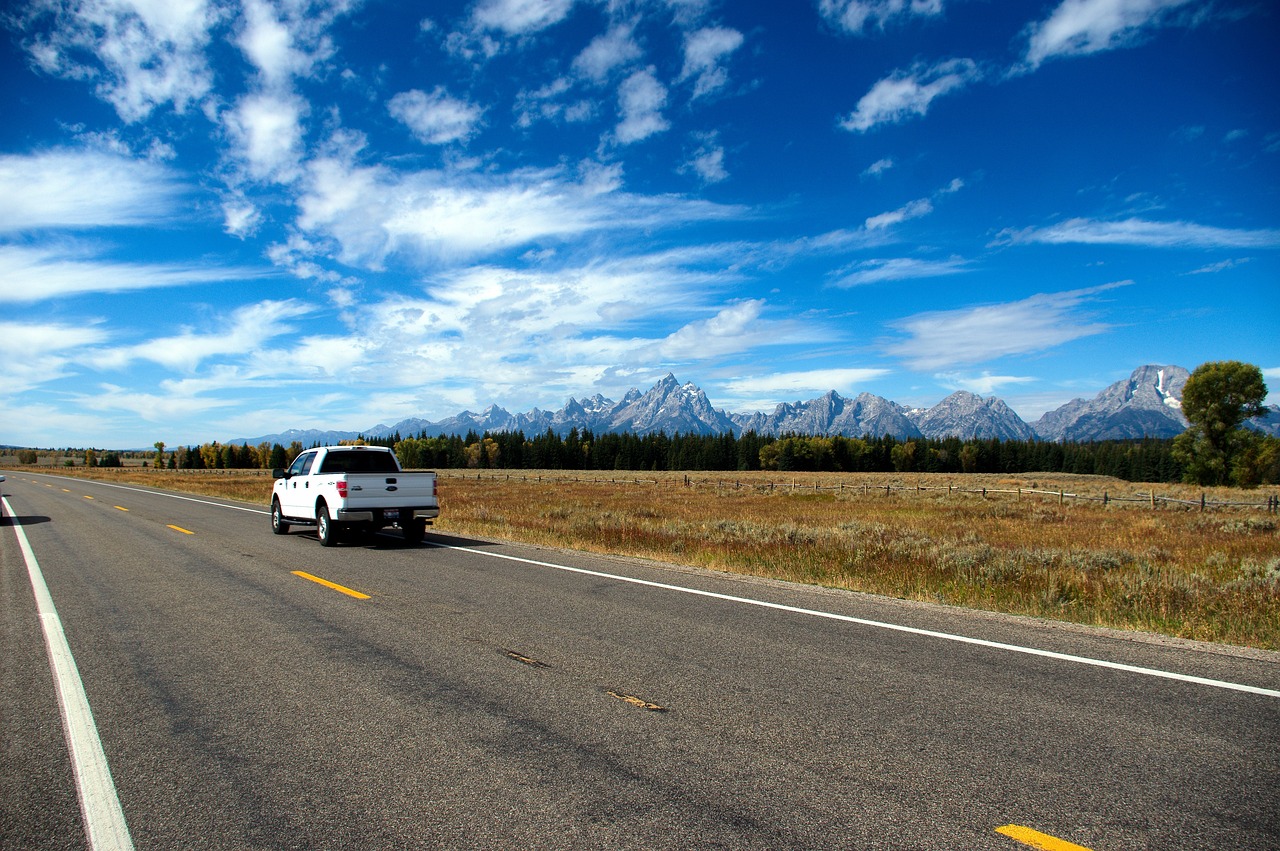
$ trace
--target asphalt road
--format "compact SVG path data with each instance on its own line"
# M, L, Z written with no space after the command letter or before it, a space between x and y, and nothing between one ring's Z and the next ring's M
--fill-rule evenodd
M16 524L30 543L74 656L132 842L139 849L604 848L831 848L1026 849L996 828L1015 824L1091 849L1280 848L1280 654L1248 653L576 553L433 535L413 548L388 533L373 542L323 549L310 531L272 536L265 508L18 472L1 485L7 506L0 546L0 849L86 848L85 826L37 606ZM300 575L295 570L368 596L362 600ZM1100 667L1087 659L1141 668Z

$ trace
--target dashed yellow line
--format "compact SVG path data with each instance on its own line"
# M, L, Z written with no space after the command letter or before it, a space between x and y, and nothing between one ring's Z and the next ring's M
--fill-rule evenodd
M194 535L195 533L191 531L175 525L169 524L168 523L167 527L175 531L188 535Z
M324 586L357 599L371 599L370 595L342 586L324 579L302 571L293 571L292 574Z
M997 832L1009 837L1027 846L1045 851L1090 851L1090 849L1023 826L1010 824L995 828Z
M113 507L123 512L127 512L130 510L129 509L122 506L117 505Z

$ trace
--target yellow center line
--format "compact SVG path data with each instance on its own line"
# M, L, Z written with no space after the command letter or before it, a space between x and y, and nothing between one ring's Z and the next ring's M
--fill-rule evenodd
M293 575L306 579L357 599L371 599L370 595L365 594L302 571L292 571Z
M1023 826L1010 824L995 828L996 832L1009 837L1025 845L1044 851L1090 851L1090 849Z
M194 532L175 525L170 524L166 527L181 533L189 535L194 535Z
M126 508L118 505L114 506L117 510L119 510L125 512L129 511L130 510Z
M92 496L88 495L84 495L83 499L92 500L95 498Z

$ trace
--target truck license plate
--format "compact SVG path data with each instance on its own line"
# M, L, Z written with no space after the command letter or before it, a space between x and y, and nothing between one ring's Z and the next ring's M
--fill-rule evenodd
M384 520L399 520L399 509L384 509L383 514Z

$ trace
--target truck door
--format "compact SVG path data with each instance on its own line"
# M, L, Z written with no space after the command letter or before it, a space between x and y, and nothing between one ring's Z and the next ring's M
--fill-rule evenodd
M290 467L280 496L283 512L286 516L303 517L313 516L315 494L311 488L309 473L316 459L317 452L308 452L298 456Z

